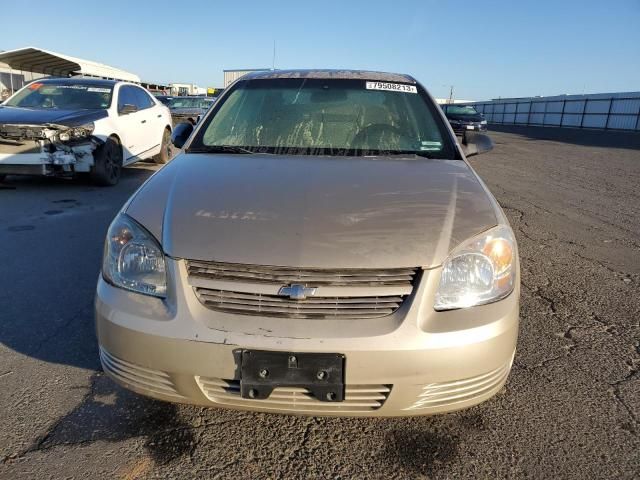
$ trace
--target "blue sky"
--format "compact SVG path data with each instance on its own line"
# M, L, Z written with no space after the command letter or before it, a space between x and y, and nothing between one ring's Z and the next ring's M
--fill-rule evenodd
M361 1L203 1L70 1L44 2L29 0L28 7L16 1L2 5L0 50L34 46L105 63L137 73L147 82L192 82L202 86L221 86L223 69L271 67L274 40L276 44L276 68L357 68L411 73L437 97L448 96L449 85L455 85L454 96L460 98L478 100L499 97L640 90L640 0L445 1L441 0Z

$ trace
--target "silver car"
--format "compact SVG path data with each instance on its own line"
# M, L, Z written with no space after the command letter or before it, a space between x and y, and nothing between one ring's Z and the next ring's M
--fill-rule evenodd
M466 134L459 145L445 117L424 88L408 75L360 71L303 70L253 73L243 77L226 90L197 126L182 123L174 130L173 143L184 151L149 179L129 200L108 229L102 270L94 304L103 370L120 384L139 393L167 401L259 411L319 415L378 416L426 415L466 408L487 400L502 388L510 371L516 346L519 318L519 264L515 237L501 208L465 158L492 148L486 134Z

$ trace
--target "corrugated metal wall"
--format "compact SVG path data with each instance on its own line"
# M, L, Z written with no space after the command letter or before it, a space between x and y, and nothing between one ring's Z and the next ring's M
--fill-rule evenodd
M484 102L476 102L472 103L479 112L483 113L489 123L504 124L605 129L631 130L640 131L640 92L619 93L579 95L501 99Z
M224 88L226 88L232 83L239 78L246 74L252 72L263 71L267 69L245 69L243 70L223 70L224 78Z
M20 88L24 85L24 76L20 74L0 71L0 96L5 90L9 93L12 93Z
M27 83L35 79L44 77L44 75L31 72L21 72L9 69L5 64L0 64L0 101L4 100L4 97L14 93L21 88Z

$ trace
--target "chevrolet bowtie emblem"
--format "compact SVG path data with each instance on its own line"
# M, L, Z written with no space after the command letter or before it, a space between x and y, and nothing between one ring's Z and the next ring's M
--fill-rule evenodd
M291 284L293 285L284 286L279 290L278 295L283 296L287 296L291 299L298 300L303 300L310 296L314 296L317 289L313 287L306 287L301 284Z

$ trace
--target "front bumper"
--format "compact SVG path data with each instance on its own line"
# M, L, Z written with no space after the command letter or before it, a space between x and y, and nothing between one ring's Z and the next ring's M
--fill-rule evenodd
M483 131L487 131L487 124L482 124L477 122L471 123L457 123L451 122L452 129L457 133L461 133L465 131L476 131L480 132Z
M0 175L22 175L47 176L54 175L53 170L45 164L4 164L0 163Z
M93 152L103 141L92 137L81 143L71 146L58 147L52 151L47 151L43 148L38 147L22 152L2 151L10 149L5 145L0 144L0 174L27 175L67 176L79 172L89 172L94 164Z
M96 323L102 364L106 373L123 386L142 394L168 401L259 411L316 415L372 416L402 416L434 414L466 408L478 404L496 394L506 381L515 351L518 329L519 288L501 302L458 311L438 312L433 311L433 294L440 272L436 269L425 273L408 306L381 320L371 320L371 330L357 333L354 320L331 321L280 319L240 316L211 311L198 302L190 286L178 284L167 300L143 296L114 287L99 279L96 300ZM345 354L345 400L341 402L322 402L295 388L278 388L265 400L244 399L240 395L235 353L240 349L270 350L288 352L329 352ZM185 274L181 262L170 261L170 272ZM279 328L284 322L290 323L285 335ZM342 329L332 323L343 323Z

